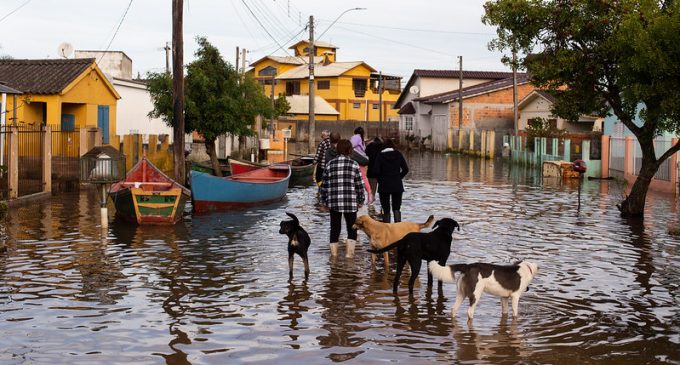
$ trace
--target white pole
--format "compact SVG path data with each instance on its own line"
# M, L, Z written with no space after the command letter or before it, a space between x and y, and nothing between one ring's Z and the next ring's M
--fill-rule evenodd
M6 125L6 115L7 111L6 102L6 93L2 93L0 108L0 124L3 131L3 133ZM4 165L4 137L3 137L1 138L0 139L0 165Z
M106 184L101 184L102 195L101 208L101 224L102 230L107 230L108 228L108 212L106 204L106 200L107 196L106 191Z

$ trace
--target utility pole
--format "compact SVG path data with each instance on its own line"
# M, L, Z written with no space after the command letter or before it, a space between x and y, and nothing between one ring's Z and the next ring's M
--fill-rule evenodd
M516 136L518 132L518 119L517 98L517 78L516 69L517 69L516 65L517 61L516 56L516 51L513 47L513 60L512 64L513 80L513 117L514 131Z
M382 71L379 71L378 87L379 99L379 136L382 137L383 127L383 82Z
M186 181L184 146L185 127L184 114L184 85L183 62L183 0L173 0L172 5L172 12L173 22L172 31L173 37L172 42L173 64L173 110L174 144L173 142L175 180L182 185L185 185Z
M243 48L241 52L242 52L241 73L240 71L241 76L242 75L245 73L246 63L246 55L247 51L246 48Z
M458 120L459 118L458 129L460 130L462 126L463 118L463 98L462 94L463 84L463 56L459 56L459 111Z
M239 65L240 51L238 45L236 48L235 71L238 73L239 73Z
M166 73L169 74L170 74L170 53L171 47L169 46L169 42L166 42L166 44L164 48L166 57Z
M314 39L314 17L310 15L309 20L309 48L308 46L309 54L309 109L308 113L309 129L309 141L308 145L310 154L314 152L315 132L315 116L314 103L315 99L314 94L314 58L315 54Z

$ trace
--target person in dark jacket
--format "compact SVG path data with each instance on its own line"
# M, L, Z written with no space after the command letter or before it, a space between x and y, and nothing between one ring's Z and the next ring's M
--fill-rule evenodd
M367 170L367 175L373 197L369 197L369 204L374 201L375 196L377 193L376 189L377 187L377 177L374 171L375 162L379 153L380 153L383 148L383 142L379 137L375 137L366 147L366 154L369 159L369 162Z
M391 221L390 212L394 213L394 222L401 222L401 205L404 189L402 180L409 171L408 166L404 157L396 148L393 139L389 139L385 142L383 150L376 157L373 171L378 181L378 191L383 213L383 222L388 223Z
M321 200L324 206L330 210L331 225L330 236L330 247L332 256L337 256L339 238L341 231L342 218L344 217L348 234L346 257L351 258L353 256L357 238L357 232L353 227L357 216L357 212L363 204L364 198L364 189L360 171L359 164L350 158L352 148L350 140L340 140L336 147L338 156L328 161L324 173L321 188Z
M314 163L316 163L315 178L316 184L320 186L322 178L326 160L325 159L325 154L327 149L331 146L330 138L330 133L327 129L321 132L322 141L318 144L316 153L314 159Z
M336 146L337 144L340 140L340 136L339 132L330 132L330 139L329 137L330 145L327 149L326 148L324 160L326 165L333 159L338 156L338 151L337 153Z

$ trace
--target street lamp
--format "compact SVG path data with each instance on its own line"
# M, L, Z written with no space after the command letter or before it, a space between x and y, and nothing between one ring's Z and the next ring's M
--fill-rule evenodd
M308 50L309 62L309 92L308 121L309 123L308 150L310 154L314 153L315 127L314 102L315 101L314 88L314 58L315 54L314 37L314 20L313 16L310 16L309 21L309 45ZM366 8L357 8L349 8L343 12L321 33L317 39L320 39L346 12L357 10L366 10Z

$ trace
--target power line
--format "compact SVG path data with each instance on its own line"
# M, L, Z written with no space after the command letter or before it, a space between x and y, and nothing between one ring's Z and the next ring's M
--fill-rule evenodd
M105 52L107 52L112 43L116 36L132 4L133 0L130 0L121 18L113 35L106 48L97 63L101 62Z
M263 16L272 26L276 26L282 35L289 34L289 30L286 25L285 25L280 21L278 16L275 15L267 5L260 0L251 0L251 4L257 8L258 8Z
M28 0L26 1L16 8L1 18L0 17L0 22L1 22L25 6L33 0Z
M286 54L292 57L284 48L278 41L267 29L262 23L260 20L254 13L245 0L241 0L241 1L250 13L255 19L260 26L265 32L279 47L279 49L283 50Z
M260 46L256 38L249 28L247 24L241 15L240 12L236 6L233 1L229 1L232 6L239 19L255 44L259 47Z
M408 31L414 32L437 33L451 34L470 35L491 36L495 36L495 33L470 32L452 31L441 30L418 28L396 27L392 26L388 26L365 24L360 23L344 22L336 22L339 24L353 25L358 26L376 28L395 30ZM329 20L321 20L327 22L332 22Z
M364 32L356 31L346 28L340 26L336 26L349 32L355 33L374 38L395 43L426 51L450 57L455 57L455 56L447 53L415 45L387 38L378 36Z

